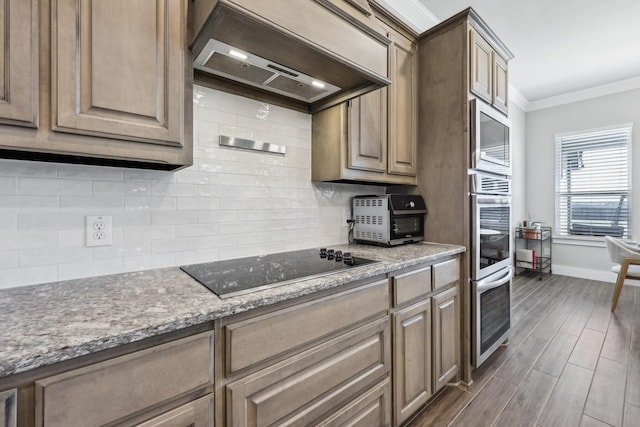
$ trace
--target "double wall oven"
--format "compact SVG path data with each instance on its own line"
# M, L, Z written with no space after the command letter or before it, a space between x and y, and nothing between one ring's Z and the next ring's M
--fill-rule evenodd
M472 336L472 364L477 368L510 336L511 319L512 242L511 223L512 212L511 199L511 176L510 123L506 117L481 101L475 99L471 102L472 136L472 162L469 168L471 225L470 276Z

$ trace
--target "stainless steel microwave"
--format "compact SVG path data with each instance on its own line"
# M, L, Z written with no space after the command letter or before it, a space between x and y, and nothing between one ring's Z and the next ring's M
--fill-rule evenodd
M424 239L424 217L427 211L424 199L419 195L386 194L377 196L357 196L353 198L353 213L354 223L353 234L355 242L387 246L391 246L420 241Z
M470 102L471 134L471 163L470 168L502 175L511 176L511 148L510 135L511 123L505 115L479 99L475 99Z

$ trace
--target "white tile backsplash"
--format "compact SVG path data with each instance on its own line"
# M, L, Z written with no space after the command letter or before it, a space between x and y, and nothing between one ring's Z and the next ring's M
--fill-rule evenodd
M194 166L173 172L19 161L0 159L0 288L188 264L343 243L347 241L346 219L349 215L351 196L384 191L378 187L342 184L311 184L311 115L222 92L196 86L194 92ZM85 216L91 214L113 215L113 246L85 248ZM285 156L218 146L219 134L252 139L288 146Z

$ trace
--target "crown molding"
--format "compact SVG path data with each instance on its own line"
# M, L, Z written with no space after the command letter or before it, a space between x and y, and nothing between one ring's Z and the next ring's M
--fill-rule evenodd
M377 4L401 20L417 33L419 34L439 23L441 21L418 0L405 0L401 1L395 0L372 0L372 2Z
M527 112L550 108L571 103L582 101L599 97L628 91L640 88L640 76L631 78L589 88L571 92L534 101L529 102L525 111Z
M509 101L522 110L526 112L530 102L524 96L524 95L513 86L509 83L509 96L508 94Z

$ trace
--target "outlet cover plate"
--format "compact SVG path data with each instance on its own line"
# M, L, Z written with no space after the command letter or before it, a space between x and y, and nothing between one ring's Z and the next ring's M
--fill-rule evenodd
M112 216L86 216L86 247L104 246L108 246L112 245Z

